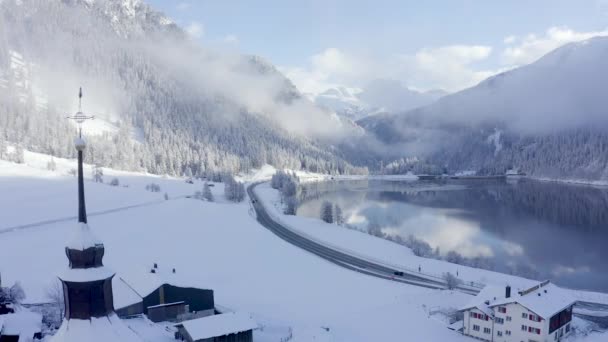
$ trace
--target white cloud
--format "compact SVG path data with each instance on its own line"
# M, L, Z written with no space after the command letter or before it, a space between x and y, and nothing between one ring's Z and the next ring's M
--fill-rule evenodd
M489 58L492 52L492 48L488 46L474 45L455 45L431 49L425 48L420 50L413 55L401 55L398 67L401 67L401 74L407 77L407 84L415 84L419 87L428 89L439 88L451 91L455 91L475 85L484 79L500 71L497 70L479 70L475 68L474 64L485 60Z
M355 54L336 48L330 48L310 57L309 62L306 66L279 68L302 92L316 94L334 86L363 87L369 81L379 78L397 79L409 87L422 90L437 89L456 91L473 86L491 76L532 62L564 44L584 40L596 36L608 36L608 29L603 31L577 32L565 27L551 27L542 35L530 34L522 36L509 35L503 39L503 49L485 45L453 45L422 48L412 53L387 55L378 57ZM501 46L499 42L496 46Z
M502 55L502 62L506 65L519 66L531 63L535 61L547 53L565 44L585 40L597 36L608 36L608 30L585 32L577 32L565 27L550 27L541 37L534 34L529 34L521 39L519 44L512 46L506 48Z
M493 75L498 71L475 70L473 64L487 59L492 54L492 48L488 46L474 45L453 45L437 48L423 48L412 54L406 54L387 56L380 58L351 54L336 48L329 48L311 57L308 67L280 68L303 92L316 94L336 85L347 85L351 87L361 87L373 79L382 78L396 79L409 86L418 89L444 89L452 91L461 89L475 84L489 76Z
M233 34L229 34L224 37L223 37L222 41L225 43L230 44L238 44L239 42L239 40L237 36Z
M517 39L518 38L514 35L510 35L510 36L505 37L503 41L504 44L514 44Z
M204 28L202 24L198 22L191 22L185 29L188 34L193 38L199 38L203 36L204 32Z
M189 2L180 2L176 7L178 10L183 11L189 9L191 5Z

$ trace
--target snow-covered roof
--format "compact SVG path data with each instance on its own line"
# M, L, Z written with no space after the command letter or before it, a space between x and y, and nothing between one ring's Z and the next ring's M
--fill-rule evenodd
M73 282L86 282L106 279L111 277L115 275L115 273L106 267L102 266L102 267L89 268L85 269L67 269L59 274L59 278L64 281Z
M51 338L50 342L80 342L84 341L91 342L99 342L114 341L118 342L137 341L143 340L114 314L107 317L95 318L88 320L71 319L64 321L56 334Z
M542 282L533 287L525 289L512 289L510 298L506 298L506 287L487 286L465 306L460 310L467 310L473 308L477 308L489 316L493 318L493 307L513 303L518 303L543 318L548 319L562 310L574 304L576 300L569 292L549 282Z
M157 289L163 284L167 284L180 287L198 287L189 283L183 278L181 273L172 273L172 269L160 266L155 269L155 273L152 273L147 270L140 272L130 272L126 274L121 273L120 276L124 282L126 284L140 296L144 297L155 291Z
M118 310L137 303L142 302L142 297L132 288L119 276L112 278L112 283L114 302L114 307Z
M216 315L208 316L192 320L182 322L176 325L177 327L182 326L184 327L193 340L199 340L239 333L257 328L257 324L248 316L237 313L227 313Z
M20 310L20 311L10 314L0 316L0 327L3 335L14 336L21 336L24 340L31 339L35 333L41 332L42 322L42 317L40 314L32 312L28 310Z
M546 319L550 318L555 314L572 305L576 302L576 299L571 295L569 291L563 289L549 282L545 283L542 283L532 288L517 292L509 298L499 298L492 306L502 305L508 303L517 302L538 315Z
M67 248L77 250L82 250L104 244L95 236L88 225L89 224L79 222L77 229L75 229L73 234L66 246Z

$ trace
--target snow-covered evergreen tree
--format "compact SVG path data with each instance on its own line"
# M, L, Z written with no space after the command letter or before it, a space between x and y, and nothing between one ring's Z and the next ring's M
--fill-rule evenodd
M337 203L334 208L335 223L340 226L344 225L344 218L342 209Z
M328 223L333 223L334 221L333 208L332 204L328 201L324 201L321 206L320 218L324 221Z

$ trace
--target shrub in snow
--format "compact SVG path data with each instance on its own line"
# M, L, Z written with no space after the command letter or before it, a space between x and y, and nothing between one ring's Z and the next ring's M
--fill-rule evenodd
M24 150L22 146L16 146L13 152L12 153L8 155L8 160L19 164L24 164L25 162Z
M46 297L50 302L57 310L57 314L52 316L60 317L59 318L58 322L54 322L57 326L61 324L61 319L64 315L64 298L63 287L60 281L57 279L52 282L52 283L46 290Z
M56 167L57 167L53 157L52 156L50 160L47 164L47 170L52 171L56 171Z
M92 177L95 183L103 183L103 175L104 177L103 169L98 165L97 165L93 167L92 172Z
M344 225L344 220L343 213L341 208L337 203L334 208L335 223L340 226Z
M0 288L0 303L6 303L19 304L26 298L25 293L21 286L19 282L16 282L12 287L8 288Z
M462 284L462 281L450 272L446 272L448 273L444 273L443 278L445 280L447 288L451 290L454 289L461 284Z
M422 240L416 239L413 235L409 235L407 240L407 244L408 246L416 256L425 257L429 257L433 256L433 250L430 245L426 242Z
M149 183L151 184L147 184L145 188L147 191L154 192L160 192L161 190L161 189L160 185L153 183Z
M169 200L169 196L168 193L165 193L164 195L164 199L167 200Z
M321 207L320 216L322 220L328 223L332 223L334 222L333 211L333 206L330 202L326 201L324 201Z
M280 191L281 200L284 205L284 214L291 215L295 215L297 210L298 202L298 196L301 190L299 183L299 178L295 174L291 174L282 170L278 170L272 177L271 182L271 187Z
M205 182L204 185L203 190L201 194L201 200L206 200L210 202L214 202L214 198L211 188L207 182Z
M120 182L119 184L119 179L117 178L113 178L110 183L111 186L119 186Z
M459 264L463 265L465 260L465 258L461 255L458 253L454 251L451 251L446 254L445 261L447 261L451 263Z
M225 186L224 189L226 199L235 202L240 202L244 200L245 196L245 189L243 183L236 181L232 175L227 175L224 179Z

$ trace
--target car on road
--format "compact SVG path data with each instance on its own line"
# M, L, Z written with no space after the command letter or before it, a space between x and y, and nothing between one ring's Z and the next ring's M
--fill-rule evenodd
M403 277L404 276L404 272L400 271L394 271L394 275L397 276Z

